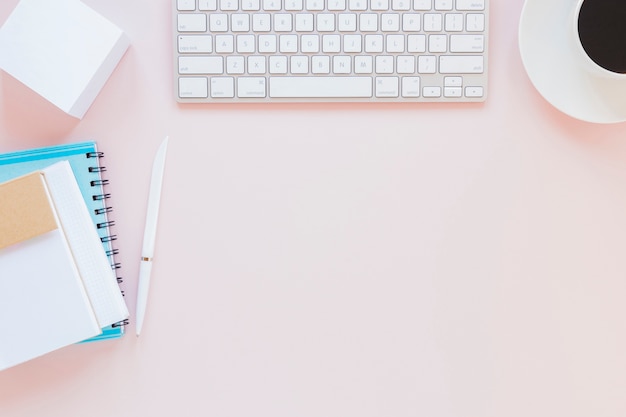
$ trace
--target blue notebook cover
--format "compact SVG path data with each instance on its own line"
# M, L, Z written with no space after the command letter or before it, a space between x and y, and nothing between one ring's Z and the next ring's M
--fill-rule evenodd
M110 195L103 187L109 183L101 174L107 170L98 162L104 153L97 151L97 144L93 142L83 142L21 151L10 153L0 154L0 183L47 167L57 162L65 160L69 162L99 235L105 251L111 262L111 267L117 271L121 266L113 260L118 251L113 248L112 242L116 240L116 236L111 234L111 227L114 223L108 219L112 208L106 204ZM86 341L102 340L121 337L124 333L124 326L128 324L127 320L102 329L102 334ZM118 276L118 282L122 282L122 278Z

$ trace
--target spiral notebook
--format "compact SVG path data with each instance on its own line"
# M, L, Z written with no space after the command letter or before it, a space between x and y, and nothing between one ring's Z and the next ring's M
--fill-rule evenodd
M115 222L110 219L112 209L108 202L110 195L107 189L109 182L103 177L106 169L100 162L104 154L97 149L97 144L92 141L26 150L10 153L0 154L0 183L46 168L60 161L68 161L70 165L99 236L104 250L109 259L111 267L116 273L118 283L122 283L123 279L119 274L120 264L115 261L115 255L119 252L112 246L118 237L111 232ZM87 339L87 341L116 338L121 337L124 333L124 327L129 322L125 320L103 328L100 335Z

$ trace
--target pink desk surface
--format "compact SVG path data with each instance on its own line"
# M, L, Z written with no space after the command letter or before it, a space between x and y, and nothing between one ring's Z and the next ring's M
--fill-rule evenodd
M135 337L133 323L123 340L72 346L0 373L0 417L46 416L393 417L626 417L626 124L595 125L571 119L551 107L533 88L520 62L516 32L523 0L491 1L490 97L484 105L367 105L345 104L264 105L177 105L173 98L169 0L88 0L88 4L126 30L133 44L82 122L68 117L5 74L0 78L0 152L95 138L106 155L128 304L134 318L138 267L152 157L165 134L171 136L148 313L141 338ZM18 0L0 1L0 22L6 18Z

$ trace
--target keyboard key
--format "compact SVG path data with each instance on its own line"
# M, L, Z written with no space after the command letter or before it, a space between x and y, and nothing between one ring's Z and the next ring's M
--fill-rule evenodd
M292 32L292 15L285 13L278 13L274 15L274 31L279 32Z
M179 84L178 89L179 93L179 97L184 98L208 98L208 81L206 77L180 77L179 80Z
M301 35L301 51L305 53L318 53L320 49L320 36L316 34L317 35Z
M226 59L226 72L229 74L243 74L245 71L245 58L242 56L227 56Z
M282 53L294 53L298 51L298 35L279 35L279 51Z
M266 69L266 56L248 56L248 74L265 74L267 70Z
M436 62L437 64L437 60L436 56L427 55L423 55L418 57L418 73L423 74L435 74L437 69Z
M427 86L423 88L423 96L427 98L436 98L441 97L441 87L437 86Z
M411 0L392 0L392 10L403 11L405 11L410 10L411 4Z
M296 19L295 30L298 32L312 32L314 28L314 23L313 25L314 19L313 14L305 13L299 13L295 15Z
M219 0L220 6L220 10L225 11L235 11L239 9L239 7L238 0Z
M345 35L343 39L344 39L344 43L343 48L344 52L349 53L358 53L362 52L362 35Z
M484 69L484 61L483 56L447 56L441 56L439 62L440 67L439 70L441 74L450 74L454 73L463 74L476 74L483 73Z
M352 32L356 31L357 27L357 15L353 13L344 13L338 15L338 30L342 32Z
M292 74L307 74L309 71L309 56L290 56L290 69Z
M262 13L258 14L256 12L253 16L253 31L258 32L269 32L271 27L271 14Z
M435 0L434 10L448 11L450 11L454 8L452 6L453 0Z
M398 56L397 58L396 71L400 74L412 74L416 72L416 60L415 56L411 55L407 55L403 56Z
M391 14L381 14L381 30L384 32L396 32L400 30L400 15L396 13Z
M198 9L201 11L213 11L217 10L217 0L198 0Z
M215 47L216 52L224 54L225 53L230 53L234 52L234 35L216 35L215 38L216 42Z
M405 35L386 35L386 53L400 53L404 52L405 48Z
M463 24L464 18L463 14L453 13L449 13L445 15L445 21L444 28L446 32L459 32L463 31Z
M256 40L254 35L237 35L237 53L255 53L255 48Z
M423 15L423 30L427 32L438 32L442 30L442 15L440 14L427 13Z
M250 18L249 14L244 14L238 13L240 14L231 14L231 27L233 32L248 32L250 28Z
M335 31L335 15L328 13L317 14L317 21L316 30L319 32L331 32Z
M239 77L237 80L237 96L241 98L261 98L266 97L266 81L265 77Z
M337 53L341 51L340 39L340 35L323 35L322 40L322 51L325 53Z
M420 14L406 13L402 15L402 30L405 32L416 32L420 31L421 27L421 23Z
M373 57L370 55L366 56L356 56L354 64L354 72L357 74L369 74L373 73Z
M378 74L392 74L394 71L394 58L391 56L379 55L381 56L376 56L375 63L375 72Z
M469 86L465 88L465 96L471 98L482 98L484 94L484 90L483 87L479 86Z
M362 32L376 32L378 29L378 14L367 13L369 14L362 14L358 17L360 18L359 23L359 30Z
M369 53L378 53L383 52L383 35L365 35L365 51Z
M450 35L450 52L457 53L479 53L484 52L484 35Z
M328 0L328 5L327 7L329 11L342 11L346 10L346 0Z
M182 11L194 11L195 9L195 0L177 0L177 10Z
M462 85L462 77L456 76L448 76L444 77L444 86L449 87L461 87Z
M455 98L463 97L462 96L462 88L460 87L444 87L444 97Z
M305 2L306 10L311 11L320 11L324 10L324 1L322 0L305 0Z
M230 77L212 77L210 85L211 93L211 98L230 98L234 97L234 78Z
M228 32L228 14L209 14L209 26L211 32Z
M447 35L429 35L429 53L443 53L447 51Z
M267 34L265 35L260 35L258 38L258 49L260 53L275 53L277 50L277 35L272 35Z
M177 16L178 30L180 32L205 32L207 29L206 14L180 14Z
M411 97L411 98L420 96L420 77L402 77L402 96L405 97Z
M312 74L330 74L330 57L326 55L322 56L312 56Z
M456 9L460 11L472 11L485 10L485 0L456 0Z
M333 74L351 74L351 56L346 56L340 55L342 56L333 56Z
M348 0L348 6L349 10L356 11L363 11L367 10L367 0Z
M371 0L371 10L378 11L384 11L389 10L390 5L389 0Z
M408 35L407 40L407 51L413 53L424 53L426 50L426 35Z
M281 10L282 6L281 1L279 0L263 0L263 10L268 11L277 11Z
M413 3L413 8L414 10L423 11L428 11L432 9L432 0L414 0Z
M469 32L483 32L485 29L485 16L482 14L468 14L466 17L466 30Z
M398 77L376 77L375 83L376 85L376 97L398 97L399 93L399 81Z
M212 46L212 39L211 35L180 35L178 38L178 51L181 53L211 53L213 49Z
M242 11L259 11L260 9L260 0L242 0L241 7Z
M269 56L269 74L287 74L287 56Z
M285 10L288 11L302 11L303 9L303 0L286 0L285 3Z
M223 71L223 57L219 56L181 56L179 59L179 74L221 74Z
M372 97L372 77L336 77L330 76L328 77L270 77L269 82L269 96L277 98L329 98L346 97L365 98Z

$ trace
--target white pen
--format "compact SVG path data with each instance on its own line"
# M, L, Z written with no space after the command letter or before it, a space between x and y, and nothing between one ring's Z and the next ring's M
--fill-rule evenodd
M153 165L149 193L146 219L138 282L136 313L136 333L138 337L141 331L144 319L147 301L154 251L158 216L162 183L168 138L167 136L158 149Z

